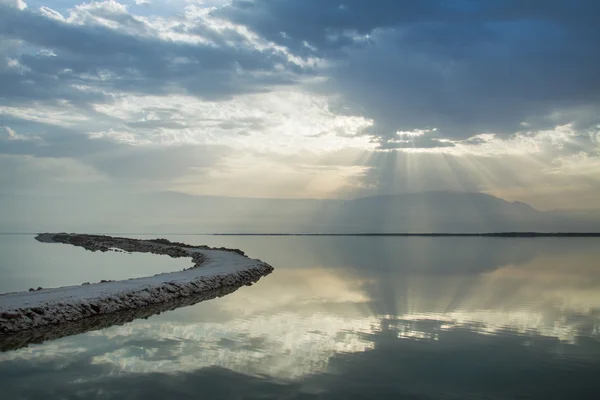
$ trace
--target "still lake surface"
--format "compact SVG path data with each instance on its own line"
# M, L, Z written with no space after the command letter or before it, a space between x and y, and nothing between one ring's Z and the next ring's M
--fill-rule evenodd
M34 345L22 349L0 353L0 399L22 399L199 399L372 399L391 398L424 399L600 399L600 238L547 238L305 237L261 237L152 235L193 244L234 247L274 265L276 271L251 287L244 287L230 295L127 324ZM0 292L136 277L187 268L191 261L147 254L93 253L72 246L37 243L32 235L0 235Z

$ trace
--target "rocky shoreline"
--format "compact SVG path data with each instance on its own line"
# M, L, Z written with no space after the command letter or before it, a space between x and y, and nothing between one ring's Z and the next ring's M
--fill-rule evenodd
M36 240L45 243L64 243L82 247L91 251L107 251L146 252L174 257L191 257L193 265L182 271L120 281L111 281L50 289L41 289L0 295L0 349L10 349L31 342L28 338L56 338L112 325L112 321L123 323L136 318L135 315L148 316L164 310L194 303L235 291L242 286L252 284L273 271L273 267L259 260L247 258L241 250L203 246L193 246L164 239L145 240L96 235L44 233L36 236Z

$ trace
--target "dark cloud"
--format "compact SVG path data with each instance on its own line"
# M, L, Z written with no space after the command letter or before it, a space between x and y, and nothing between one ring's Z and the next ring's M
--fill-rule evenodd
M216 15L225 17L239 23L248 25L265 38L292 48L296 52L303 52L308 55L314 53L326 56L332 51L356 43L351 34L365 35L376 28L392 26L404 22L412 22L432 17L432 10L437 14L444 10L434 9L444 5L439 1L399 2L394 0L381 0L375 5L371 2L360 0L341 1L337 0L309 0L300 2L272 0L249 1L245 0L234 0L231 6L215 11Z
M600 11L600 3L590 0L570 2L554 1L459 1L426 0L417 2L379 1L376 6L365 0L332 1L236 0L229 6L217 8L209 17L246 25L262 39L286 47L294 56L317 56L329 61L319 70L328 80L312 87L321 94L341 93L340 103L331 105L336 113L368 116L375 124L365 132L375 136L383 148L448 147L452 144L439 138L466 139L487 131L507 136L521 130L534 131L572 122L581 131L600 122L600 77L595 67L600 61L597 45L600 35L594 16ZM286 54L271 47L260 49L238 30L227 28L215 30L200 19L194 21L180 17L170 29L173 34L201 35L212 44L179 42L159 39L150 27L124 10L106 5L80 7L75 14L81 24L69 23L48 16L48 11L23 11L0 5L0 37L7 43L19 40L28 45L17 52L14 44L0 50L13 64L0 69L0 103L15 104L36 101L55 102L65 100L77 105L112 102L116 93L164 94L182 92L214 101L237 94L267 90L274 85L297 83L299 75L313 70L290 62ZM438 128L439 137L408 142L394 141L397 131ZM166 127L178 130L186 125L181 121L131 123L130 128ZM40 53L38 49L51 49L57 56ZM101 25L100 20L114 24L115 29Z
M394 137L395 132L438 127L441 136L462 140L478 133L491 132L506 136L521 130L539 130L570 122L584 129L599 122L597 115L600 108L600 75L596 71L600 56L597 45L600 35L595 16L600 13L600 3L593 0L565 1L449 1L430 0L416 2L382 1L375 3L364 0L332 1L309 0L300 2L268 0L238 1L218 12L301 55L318 55L332 62L324 71L329 82L317 90L340 93L344 96L336 111L367 116L376 122L370 131L384 142Z
M37 100L51 101L57 99L65 99L78 103L110 101L110 92L128 92L148 94L166 94L174 91L185 92L206 99L218 99L236 94L260 91L273 84L288 84L294 82L293 74L301 71L295 65L291 65L284 54L270 49L258 50L243 40L239 35L231 37L230 45L213 45L177 42L159 39L147 32L147 27L128 14L112 12L100 8L92 13L93 17L111 21L118 25L118 29L112 29L89 21L85 24L73 24L49 17L39 12L26 10L22 11L0 4L0 36L2 40L15 39L21 40L33 49L52 49L56 56L33 53L28 49L16 57L20 68L5 68L0 71L0 102L12 104ZM276 65L285 65L287 73L276 73ZM94 91L76 89L73 85L90 86ZM135 34L127 32L134 29Z

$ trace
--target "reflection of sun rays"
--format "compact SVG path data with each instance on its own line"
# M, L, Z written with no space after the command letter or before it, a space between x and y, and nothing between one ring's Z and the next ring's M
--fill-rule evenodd
M358 270L335 268L280 269L255 288L248 288L218 300L126 325L0 355L0 361L63 358L65 354L84 356L93 364L108 366L112 374L191 371L214 365L249 374L264 374L283 379L292 379L326 371L333 356L370 351L385 342L391 345L395 340L448 341L451 332L460 330L487 335L517 335L523 337L517 342L531 344L543 337L555 338L564 343L577 343L582 331L596 341L600 336L600 277L594 262L596 254L559 253L478 273L448 274L443 269L431 270L431 247L440 242L413 240L408 247L414 250L410 268L400 268L404 260L392 256L383 259L392 264ZM384 252L395 245L391 240L384 244L374 244L374 251ZM328 260L329 265L343 265L343 258L338 261ZM319 255L313 262L318 265Z
M377 294L370 304L372 314L378 316L389 315L404 319L446 321L452 326L472 325L482 332L493 333L505 330L511 330L524 334L534 333L558 338L571 343L575 342L582 331L600 338L600 297L598 289L600 282L591 255L571 255L561 256L541 256L524 265L508 265L487 273L462 275L429 274L425 271L405 274L391 272L370 283L369 293Z

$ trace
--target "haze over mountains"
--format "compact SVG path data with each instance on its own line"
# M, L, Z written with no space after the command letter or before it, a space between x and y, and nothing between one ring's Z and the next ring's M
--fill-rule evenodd
M323 199L273 199L195 196L174 192L153 193L115 197L91 195L67 196L38 196L0 195L0 232L30 232L53 231L131 233L405 233L449 233L525 231L554 232L600 232L600 215L597 211L583 212L542 212L522 202L509 202L487 194L477 193L438 191L369 197L347 200Z

